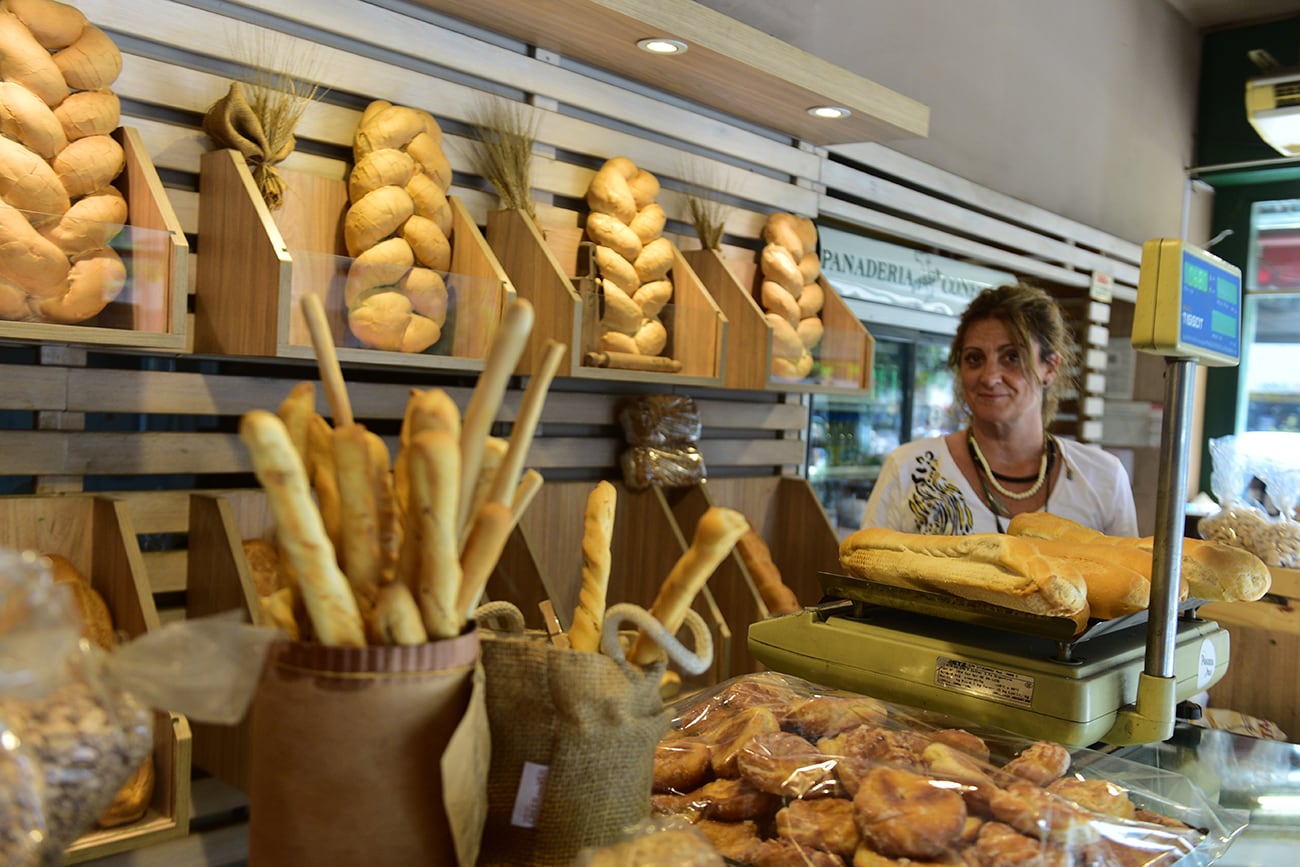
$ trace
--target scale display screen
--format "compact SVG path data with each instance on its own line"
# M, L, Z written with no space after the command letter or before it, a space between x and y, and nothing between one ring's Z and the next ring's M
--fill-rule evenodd
M1176 239L1155 239L1144 243L1132 340L1135 349L1167 357L1192 359L1209 365L1228 366L1238 364L1240 355L1241 297L1241 270L1221 259Z

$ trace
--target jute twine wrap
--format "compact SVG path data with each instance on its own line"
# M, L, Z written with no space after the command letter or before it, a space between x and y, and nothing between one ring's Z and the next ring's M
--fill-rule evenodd
M296 140L291 134L278 150L273 151L260 120L249 104L239 82L232 82L228 93L211 106L203 118L202 128L218 145L239 151L247 162L264 200L269 208L276 209L282 204L285 183L275 167L292 153Z
M482 658L487 680L486 700L492 740L492 759L488 779L488 816L483 835L480 865L568 865L583 847L608 845L626 828L649 817L655 747L671 722L658 690L667 661L640 670L625 661L616 635L620 622L651 620L645 610L623 604L611 608L605 622L606 648L614 647L616 656L556 648L537 633L483 631ZM687 670L704 670L712 660L712 641L702 621L693 611L688 619L697 652L693 655L660 629L668 654ZM512 821L528 763L547 768L531 828ZM480 624L489 622L480 610Z

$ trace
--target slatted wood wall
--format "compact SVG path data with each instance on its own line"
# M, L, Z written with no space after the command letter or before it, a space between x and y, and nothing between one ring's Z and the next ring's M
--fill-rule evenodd
M405 0L138 1L75 0L121 48L125 66L114 87L122 102L122 124L137 129L190 242L191 257L204 255L198 203L200 156L213 145L201 130L201 116L235 78L254 79L268 71L305 77L323 88L298 127L298 145L284 167L341 178L348 170L351 138L362 109L375 97L427 109L441 122L455 173L452 189L481 226L497 196L472 169L472 121L490 99L529 103L538 123L532 186L545 219L577 221L591 174L609 156L624 155L660 176L671 236L684 248L697 247L687 221L687 192L701 190L729 206L724 241L740 251L756 250L765 215L778 209L835 221L895 241L1010 270L1062 287L1085 286L1094 268L1114 275L1121 298L1136 284L1136 247L938 171L875 144L819 149L501 36L475 30ZM155 592L174 595L184 588L183 554L168 548L165 536L182 533L185 491L252 486L247 459L233 433L240 412L277 404L294 381L316 378L311 364L16 345L0 349L0 491L11 494L86 490L120 492L136 511ZM686 389L701 401L707 434L701 450L712 475L760 480L800 472L807 412L801 395ZM621 438L614 422L618 402L628 394L666 390L635 383L594 385L562 380L553 388L529 462L551 479L615 477ZM473 378L359 367L347 370L359 416L392 434L409 386L444 385L465 405ZM507 426L519 402L521 383L514 383L500 421Z

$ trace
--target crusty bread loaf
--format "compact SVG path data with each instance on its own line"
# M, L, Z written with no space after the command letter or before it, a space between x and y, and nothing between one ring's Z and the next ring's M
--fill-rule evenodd
M760 251L760 268L765 278L776 282L784 288L797 300L804 285L804 280L790 251L776 244L769 244Z
M415 174L416 166L414 159L405 152L395 148L382 148L370 152L357 161L349 176L349 199L353 202L359 201L370 192L384 186L392 186L405 187Z
M634 335L638 353L645 356L657 356L666 348L668 334L665 327L659 319L644 319Z
M51 297L65 290L69 268L67 255L52 242L41 236L21 212L0 200L0 278L38 297Z
M401 227L401 236L409 245L417 263L440 276L450 271L452 250L450 240L433 220L413 213Z
M776 212L769 215L762 230L762 238L767 244L779 246L788 251L794 261L798 262L806 252L797 230L798 217L786 212Z
M136 822L143 817L152 799L156 781L156 771L152 755L146 758L122 787L116 792L112 801L97 818L97 825L101 828L112 828Z
M643 313L639 305L621 288L615 282L602 280L604 312L601 322L605 330L634 335L642 323Z
M55 583L66 587L71 595L75 611L81 624L83 636L102 649L111 649L116 643L113 621L105 600L91 585L86 576L66 557L56 554L45 554L51 565L51 573Z
M810 350L819 344L824 334L824 325L819 317L813 316L800 319L796 328L796 332L804 348Z
M852 574L889 585L946 593L1039 615L1073 618L1081 627L1086 624L1087 588L1079 571L1063 561L1048 561L1026 539L994 533L953 536L935 536L905 533L883 528L867 528L851 534L840 544L840 563Z
M6 0L5 7L24 24L43 48L52 51L66 47L74 42L88 23L84 13L72 5L54 0Z
M108 135L118 127L120 119L120 101L116 94L107 89L76 92L72 94L51 112L60 124L63 135L68 142L95 135Z
M642 251L643 242L629 225L608 214L594 212L588 215L586 226L587 235L599 245L606 246L629 262L634 262Z
M642 315L649 318L656 318L664 307L671 299L673 291L673 285L669 279L659 279L643 283L634 294L633 299L640 308Z
M37 311L46 321L66 323L82 322L96 315L118 296L125 285L126 269L118 253L112 247L102 247L77 256L68 272L67 291L58 296L41 300L35 304Z
M602 245L596 247L595 255L597 267L603 281L616 287L629 297L639 288L641 282L632 263L621 256L611 248Z
M64 214L70 205L69 196L54 169L37 154L15 141L0 135L0 199L14 208L29 212L28 218L36 225Z
M769 313L775 313L785 320L793 327L797 327L800 317L800 306L794 295L778 282L770 280L763 280L760 286L760 298L763 309Z
M810 282L804 286L798 299L799 315L801 319L819 315L824 307L825 293L821 285L816 282Z
M122 229L128 219L128 208L126 200L115 187L109 186L85 196L77 201L56 221L47 223L39 228L40 234L55 245L69 258L77 257L92 250L107 246Z
M46 49L42 47L30 30L9 10L0 7L0 80L17 83L32 92L51 108L58 105L69 95L69 86L59 67Z
M650 203L639 210L628 226L640 240L643 245L661 236L666 223L666 214L662 206L657 203Z
M634 269L641 283L659 280L665 277L672 268L674 261L674 248L672 243L667 237L660 237L645 244L633 263Z

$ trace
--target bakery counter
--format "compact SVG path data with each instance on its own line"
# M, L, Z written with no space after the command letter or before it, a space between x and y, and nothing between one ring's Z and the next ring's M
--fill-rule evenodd
M1300 744L1254 738L1225 731L1180 724L1172 738L1162 743L1115 748L1113 754L1156 768L1176 772L1196 783L1208 797L1226 808L1249 813L1249 823L1217 863L1221 867L1246 867L1250 865L1294 863L1295 852L1300 843Z

